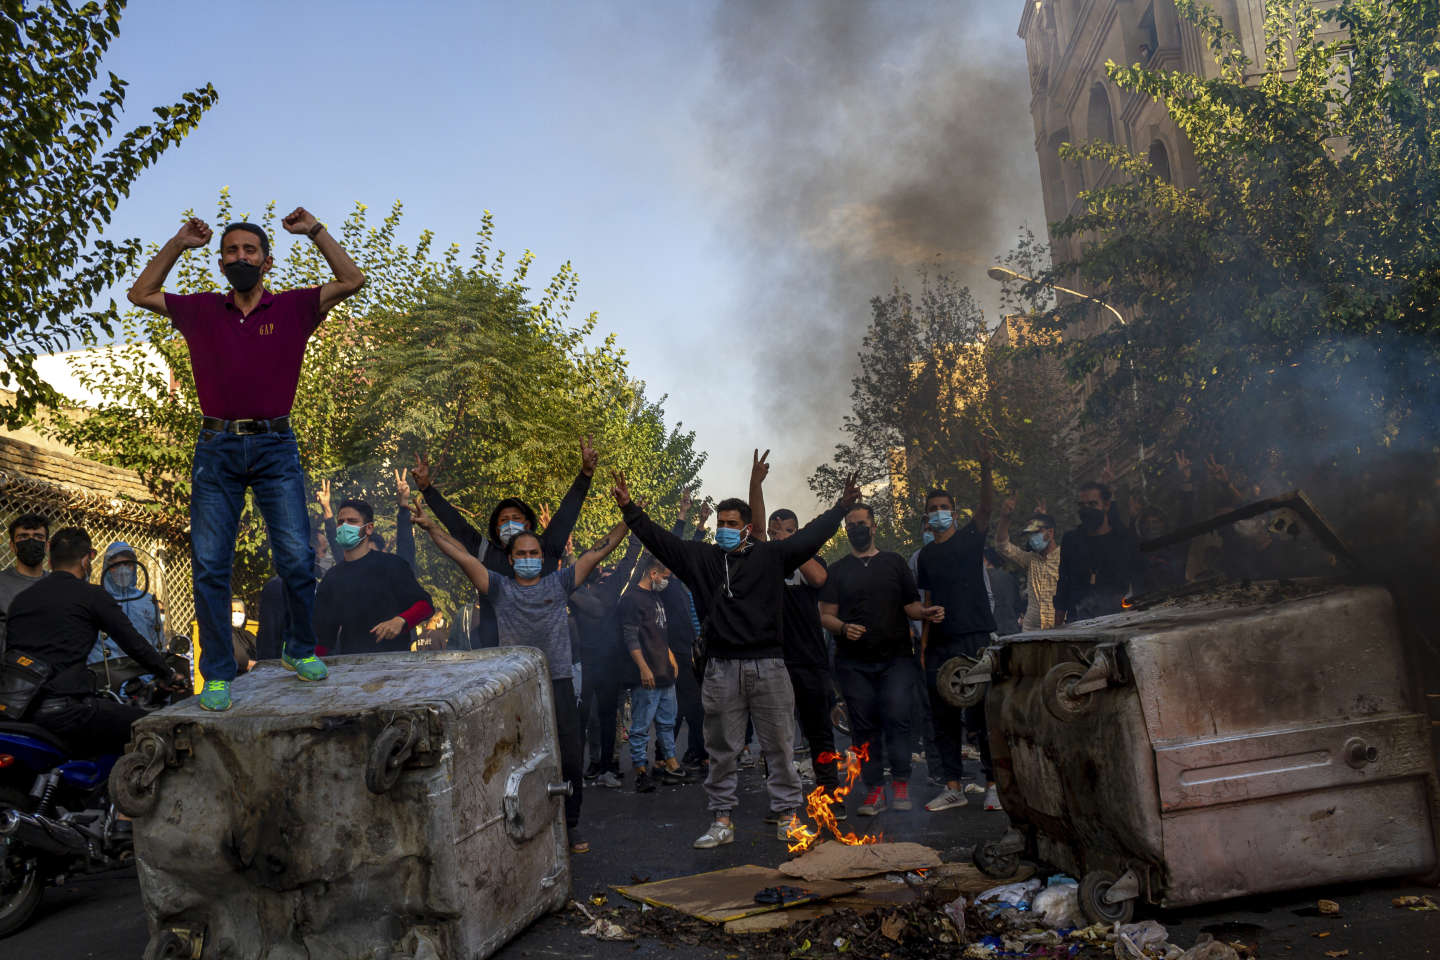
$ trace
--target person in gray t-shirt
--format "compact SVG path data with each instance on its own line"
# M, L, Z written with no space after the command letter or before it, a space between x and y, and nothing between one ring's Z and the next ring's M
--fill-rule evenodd
M19 593L43 579L46 574L44 567L48 543L48 521L36 514L22 514L11 521L9 528L10 547L17 560L13 566L0 571L0 649L3 649L5 630L5 615L14 599Z
M572 566L541 575L546 556L540 534L527 530L514 535L505 548L514 573L513 578L490 569L427 516L417 502L411 506L414 524L427 532L438 547L461 567L480 593L488 597L496 613L500 646L534 646L545 654L552 685L563 776L574 788L566 803L566 816L572 853L585 853L590 849L577 833L584 781L580 715L573 683L572 653L568 617L568 599L578 583L583 583L598 564L626 538L626 523L618 523L593 547L581 555Z

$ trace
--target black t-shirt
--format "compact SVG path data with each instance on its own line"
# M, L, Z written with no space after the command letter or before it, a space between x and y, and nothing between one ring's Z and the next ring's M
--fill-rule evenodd
M899 554L883 551L873 556L862 558L848 555L830 567L827 580L820 592L821 601L838 605L837 615L841 622L858 624L868 628L859 641L850 641L842 635L836 637L837 658L876 662L913 655L912 641L904 606L919 599L917 586L906 561Z
M995 632L995 623L983 577L983 551L986 536L971 521L944 541L937 540L923 547L917 558L917 584L921 590L930 592L930 604L942 606L945 610L944 620L930 627L932 637L955 639L971 634Z
M663 596L656 591L636 588L627 592L620 602L619 617L628 650L640 649L654 677L657 689L675 685L676 675L670 664L669 632L667 611Z
M408 651L414 640L414 629L408 626L394 638L378 642L370 631L376 625L400 615L419 602L430 603L429 596L420 585L409 565L397 556L372 549L360 558L334 567L325 576L316 591L314 622L318 643L338 653L348 654Z
M818 604L822 589L810 586L799 569L787 580L783 612L782 641L785 662L792 666L806 667L827 666L829 662L828 644L819 617ZM824 561L816 556L817 561L824 567Z

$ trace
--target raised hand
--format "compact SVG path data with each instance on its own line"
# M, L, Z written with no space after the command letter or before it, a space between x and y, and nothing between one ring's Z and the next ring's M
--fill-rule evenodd
M1177 450L1174 455L1176 466L1182 482L1189 483L1192 478L1192 464L1190 460L1183 451Z
M999 515L1002 517L1008 517L1014 514L1017 503L1017 496L1011 495L1002 501Z
M861 496L861 491L858 485L858 471L850 473L846 478L839 504L848 508L860 500Z
M1224 464L1217 460L1213 453L1207 456L1206 467L1210 477L1216 482L1228 486L1230 481L1227 469Z
M333 517L332 508L332 492L331 481L328 479L321 479L316 494L316 499L322 508L322 516L327 519Z
M616 502L622 509L631 503L631 498L626 477L623 471L614 471L613 478L612 494Z
M712 511L712 507L708 500L701 502L695 525L703 528L711 515Z
M1113 486L1115 479L1115 474L1111 465L1108 453L1105 459L1105 464L1099 475L1099 482L1108 486Z
M202 247L208 244L212 237L212 230L205 221L197 217L192 217L183 224L175 236L176 240L186 249L190 249Z
M411 497L410 487L405 478L405 472L403 468L396 468L395 471L397 502L400 506L404 506L408 505Z
M443 463L443 456L432 466L429 460L417 453L413 456L415 461L410 470L411 476L414 481L417 490L423 491L431 485L438 474Z
M593 447L591 438L587 436L581 439L582 471L587 477L592 477L598 465L599 456Z
M684 522L688 517L690 511L693 505L693 492L692 488L686 487L682 487L679 502L679 508L678 512L680 521Z
M757 448L754 451L751 475L751 484L762 483L768 476L770 466L767 461L770 452L767 448L763 456Z
M427 516L423 509L420 497L416 494L408 505L411 513L412 523L419 528L428 532L433 529L434 525L433 519Z
M1043 498L1037 501L1034 512L1048 515L1047 500Z
M553 517L552 511L548 504L541 503L537 512L537 517L542 529L549 527Z
M317 219L303 207L298 207L282 219L282 225L285 230L293 234L308 234L317 224Z

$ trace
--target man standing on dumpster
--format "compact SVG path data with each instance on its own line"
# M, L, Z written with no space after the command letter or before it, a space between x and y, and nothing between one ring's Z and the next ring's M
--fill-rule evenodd
M983 707L967 711L952 705L940 695L936 685L939 670L947 660L958 655L975 656L989 643L996 626L984 577L984 549L993 500L992 453L987 442L982 444L978 457L981 483L980 498L968 524L957 526L953 497L942 489L928 492L924 511L936 539L922 549L917 559L917 581L928 602L945 608L944 620L929 625L922 638L922 652L940 762L947 787L925 806L931 813L967 805L962 786L964 733L967 726L978 733L982 768L987 784L986 808L999 807L994 790Z
M266 524L277 573L282 578L289 619L281 661L303 681L323 680L328 671L316 655L312 619L315 585L303 473L289 416L308 339L331 308L361 289L365 276L317 218L300 206L281 220L285 231L310 238L325 258L336 278L322 286L273 293L264 287L263 277L273 266L268 235L259 225L232 222L221 233L219 266L232 287L229 293L167 294L162 289L168 274L184 251L207 245L213 233L200 218L190 218L146 266L127 295L132 303L169 318L187 342L202 417L193 461L190 511L194 593L201 646L199 668L206 682L199 704L209 710L227 710L231 703L229 687L237 672L230 633L231 567L246 489L251 487Z

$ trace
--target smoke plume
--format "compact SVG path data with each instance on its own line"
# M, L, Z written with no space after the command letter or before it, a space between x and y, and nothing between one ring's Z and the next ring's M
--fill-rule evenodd
M832 455L873 297L915 282L919 270L951 272L971 287L980 303L993 310L999 292L983 273L996 255L1010 247L1021 222L1043 222L1024 47L1016 35L1022 4L980 0L946 3L868 3L861 0L744 0L720 4L714 23L718 62L707 109L713 160L749 288L737 332L765 346L757 411L777 446L776 492L798 504L811 502L802 480Z

